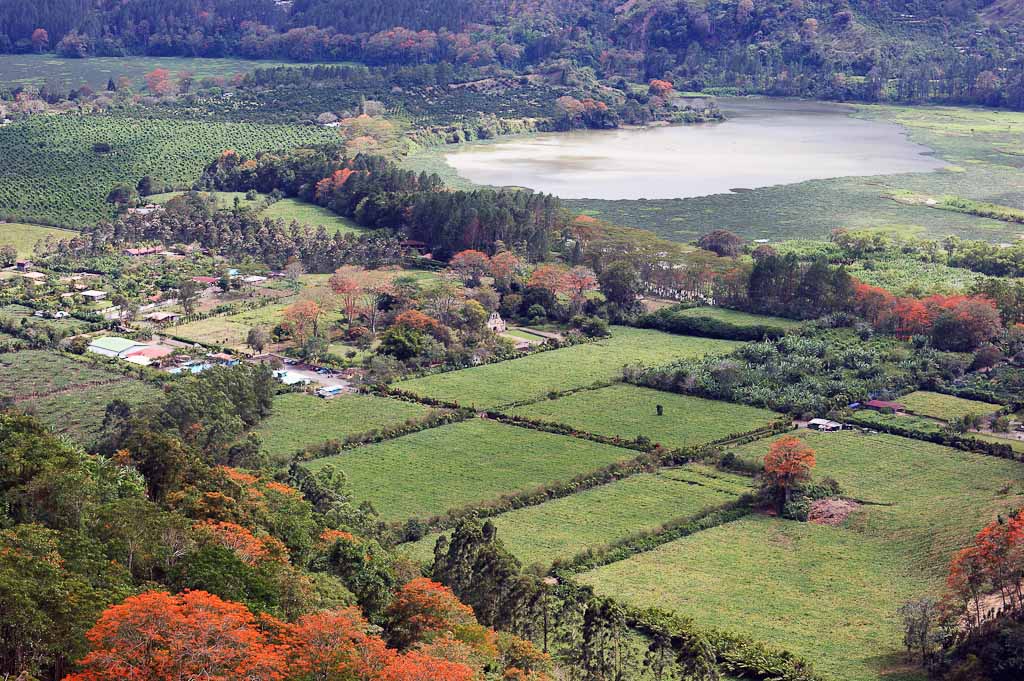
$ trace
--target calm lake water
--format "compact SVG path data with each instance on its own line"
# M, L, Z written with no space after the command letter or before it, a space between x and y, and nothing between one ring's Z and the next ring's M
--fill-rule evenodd
M718 123L608 131L582 131L554 133L462 146L445 157L448 163L464 178L481 185L527 187L569 199L653 199L686 198L816 179L933 171L947 165L931 155L929 148L910 142L902 128L892 123L851 118L852 107L826 103L726 97L719 103L728 120Z

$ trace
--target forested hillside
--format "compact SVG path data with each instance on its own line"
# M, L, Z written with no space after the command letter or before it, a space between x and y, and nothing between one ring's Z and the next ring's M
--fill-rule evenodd
M91 4L83 0L46 0L35 4L6 0L0 4L0 52L54 51L70 57L134 55L236 56L313 61L359 60L374 64L414 64L448 62L504 72L533 72L561 82L622 78L630 80L666 79L686 88L876 101L940 101L1021 107L1024 103L1020 2L1005 0L709 0L575 0L563 3L546 0L438 0L365 3L352 0L298 0L289 4L266 0L132 0Z

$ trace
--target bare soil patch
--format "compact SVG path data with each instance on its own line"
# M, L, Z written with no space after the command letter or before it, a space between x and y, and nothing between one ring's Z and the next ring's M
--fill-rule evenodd
M808 522L825 525L834 526L841 525L851 513L861 506L858 502L844 499L822 499L812 503L808 516Z

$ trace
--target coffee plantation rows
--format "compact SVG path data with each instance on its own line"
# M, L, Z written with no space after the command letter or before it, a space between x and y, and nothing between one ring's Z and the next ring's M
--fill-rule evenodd
M121 183L135 185L142 176L149 175L160 185L188 188L200 175L204 166L227 148L249 155L259 151L291 149L305 144L329 142L338 139L335 131L318 127L238 123L201 123L163 119L155 120L110 116L37 116L20 123L0 127L0 156L6 160L0 171L0 218L17 219L47 224L73 227L109 218L115 210L105 200L111 189Z

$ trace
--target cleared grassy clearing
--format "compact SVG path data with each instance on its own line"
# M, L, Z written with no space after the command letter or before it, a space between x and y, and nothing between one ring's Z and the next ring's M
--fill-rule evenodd
M754 314L718 307L699 307L685 310L680 312L683 316L712 319L737 326L761 326L768 325L788 330L800 327L802 322L795 320L767 315Z
M875 681L879 679L923 679L924 675L899 674L900 665L894 656L900 650L901 634L895 611L899 604L920 593L920 587L894 564L886 542L854 531L758 516L744 519L698 533L582 575L579 579L599 592L636 605L671 609L693 617L700 625L741 632L805 657L835 681Z
M625 327L613 327L611 338L557 350L543 352L520 359L434 375L397 383L395 387L415 393L478 408L491 408L523 401L538 399L551 392L564 391L618 378L625 364L662 364L675 359L727 353L737 346L737 342L675 335Z
M962 398L944 394L925 391L917 391L901 397L897 400L906 406L907 410L916 414L930 417L946 421L951 421L969 414L974 414L983 416L991 414L1000 409L1001 405Z
M547 566L557 559L567 559L588 549L597 549L638 532L655 530L670 520L697 515L705 509L731 501L750 489L750 479L694 464L682 468L665 470L656 474L641 474L532 507L515 510L491 519L498 529L498 535L513 554L525 565L537 563ZM404 553L421 562L431 561L438 533L402 547Z
M281 219L288 223L295 221L302 225L307 225L315 227L323 225L330 235L337 233L360 233L365 231L353 222L314 204L305 203L294 199L283 199L274 203L260 213L261 217L274 220Z
M323 399L302 393L289 393L275 397L272 415L263 421L255 431L261 438L265 448L274 461L283 462L296 452L308 446L325 442L332 439L342 441L349 435L361 434L388 426L398 425L408 420L423 417L430 413L430 408L415 403L369 395L345 394L329 399Z
M169 334L214 347L224 347L238 351L247 350L246 341L249 330L255 326L264 326L271 329L285 319L283 313L290 303L276 303L230 315L208 318L169 328ZM340 316L341 312L335 311L326 315L321 321L325 328Z
M35 415L56 432L72 436L76 441L86 444L91 443L101 431L107 405L114 399L122 399L136 406L156 402L162 394L157 388L142 382L125 377L121 380L98 389L85 389L50 395L19 402L17 406Z
M394 521L414 517L427 517L453 509L498 498L503 494L533 489L634 457L635 452L588 441L504 425L491 421L475 419L423 431L396 439L347 451L339 455L302 464L313 470L332 463L345 472L357 501L370 501L386 521Z
M780 415L763 409L665 392L629 385L615 385L605 388L579 392L554 400L546 400L510 410L513 415L569 425L580 430L606 436L632 440L643 435L655 443L674 448L705 444L736 433L745 432L768 424ZM663 405L665 415L657 416L657 405Z
M221 209L233 209L236 199L238 200L240 207L249 207L257 205L263 199L262 195L252 200L246 199L246 192L199 192L200 196L216 198L217 207ZM177 191L151 195L142 198L144 202L161 205L188 193L184 191Z
M36 243L51 237L55 240L69 239L78 236L77 232L29 224L0 222L0 246L13 246L19 256L24 257L33 255Z
M55 319L35 317L33 309L19 304L0 305L0 318L17 320L28 319L32 325L47 326L75 332L83 331L89 326L87 322L74 318Z

